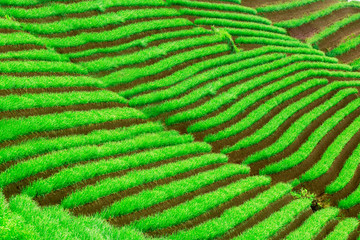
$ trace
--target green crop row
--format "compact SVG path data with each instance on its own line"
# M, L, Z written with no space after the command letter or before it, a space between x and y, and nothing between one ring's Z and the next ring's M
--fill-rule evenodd
M162 40L181 37L200 36L206 34L211 34L211 31L204 28L196 27L195 28L177 31L165 32L157 34L149 35L143 38L132 41L131 42L118 45L112 47L100 48L94 48L82 51L73 52L65 54L64 55L69 58L76 58L90 56L94 54L101 53L105 53L120 52L128 49L134 47L139 47L143 48L152 42Z
M13 73L36 72L50 72L71 73L86 74L88 73L86 69L76 64L68 62L58 62L38 61L0 61L0 72L5 73Z
M49 76L23 77L7 76L3 75L0 79L0 89L4 90L5 89L9 89L32 88L40 88L63 87L79 87L84 86L99 87L103 87L104 85L100 80L91 77L83 76ZM51 64L56 64L55 62Z
M269 185L271 181L271 177L259 176L253 176L238 181L229 185L219 188L214 191L196 197L190 200L176 206L168 209L160 213L155 214L133 222L132 221L131 226L142 231L152 231L169 227L185 222L207 212L212 209L231 200L232 199L253 189L263 186Z
M336 22L332 25L317 33L311 37L306 40L307 43L314 44L325 38L338 31L338 30L351 23L359 20L360 18L360 14L355 14Z
M173 181L167 184L158 186L150 190L144 190L137 194L126 197L106 208L101 213L102 218L109 218L127 214L153 206L167 200L175 198L186 194L207 186L217 181L239 174L247 174L250 172L250 168L246 166L235 164L226 164L214 170L209 171L192 176L181 180Z
M320 127L313 131L305 143L304 142L298 150L288 157L284 158L280 161L267 166L259 171L260 174L271 174L276 173L292 168L306 159L321 140L326 134L330 131L343 119L352 112L356 110L360 105L360 100L352 102L342 109L338 111L332 116L323 123ZM333 90L342 86L340 82L336 82L328 85L336 88L331 89ZM335 87L336 84L339 87Z
M271 54L273 55L268 55L256 57L251 58L237 62L228 64L225 62L221 62L226 65L215 68L186 79L187 80L183 81L176 85L164 90L154 91L150 93L133 98L129 101L130 106L140 106L162 101L168 99L176 97L180 95L202 83L225 76L229 74L243 70L247 68L255 66L259 64L265 64L272 61L279 59L284 55L281 54ZM241 56L239 53L233 56ZM156 113L153 111L152 115ZM166 103L163 105L167 105Z
M217 163L224 163L228 161L226 155L218 154L207 154L198 157L194 157L184 160L159 166L159 167L144 170L132 171L118 178L109 178L99 181L94 185L90 185L84 188L77 190L62 200L61 205L67 208L72 208L86 204L95 201L100 198L137 186L147 183L166 178L174 176L178 174L186 172L209 165ZM191 178L187 178L195 182L200 181L200 178L207 179L208 184L228 177L235 173L224 172L222 168L218 168L218 169L198 174L199 177Z
M174 99L166 101L156 105L151 105L141 109L145 113L149 116L156 116L162 113L167 112L184 107L193 103L206 96L211 96L216 95L217 90L226 85L239 81L243 78L252 76L257 74L260 72L266 72L270 65L274 65L272 61L285 57L281 54L274 54L263 57L263 61L259 62L259 58L249 60L250 66L254 64L261 64L266 63L263 65L249 68L221 78L217 79L217 81L208 83L208 84L196 89L188 94L178 99ZM176 96L193 88L194 85L198 85L198 80L200 79L204 81L212 80L212 76L220 76L224 75L220 72L213 71L209 71L205 73L197 76L179 84L178 83L179 87L175 86L171 88L172 94L170 95ZM233 67L239 64L232 65L226 66L219 68L226 74L228 71L229 73L239 70L236 68L233 69ZM181 119L185 119L182 116ZM266 62L271 62L270 64Z
M251 60L250 59L267 52L272 51L268 48L264 47L265 48L261 48L249 51L245 51L237 54L232 54L221 56L216 58L203 61L184 68L170 75L155 81L141 84L135 86L130 89L125 90L118 93L122 96L128 98L138 94L144 92L170 86L183 81L195 75L200 72L217 67L222 65L229 64L245 59ZM155 101L150 101L152 94L156 95L158 91L153 91L148 94L146 93L142 95L131 98L129 102L129 106L139 106L147 104L154 102Z
M206 153L211 151L211 146L200 142L195 142L191 143L186 143L173 146L169 146L161 148L117 158L100 160L99 161L64 169L50 177L46 179L41 179L32 183L32 184L23 190L24 193L32 197L48 194L52 191L66 187L82 181L88 179L98 176L124 170L174 158L192 154Z
M78 111L74 112L70 111L59 113L38 116L4 119L0 119L0 133L1 131L0 142L17 138L24 135L34 132L40 132L70 128L92 124L124 119L146 119L147 117L140 111L130 108L110 108L106 109L83 111Z
M112 41L128 37L132 35L148 31L187 26L191 26L194 24L192 22L186 19L182 18L176 18L172 19L168 19L147 21L140 22L118 27L118 28L112 30L99 32L83 32L78 35L60 38L46 38L44 37L40 39L48 45L46 46L58 48L73 47L80 46L92 42L101 42Z
M341 55L357 47L360 43L360 35L356 37L346 41L342 43L330 51L325 54L333 57Z
M156 58L166 57L167 54L181 50L185 50L192 47L198 47L204 45L218 43L222 42L224 40L219 36L212 35L210 36L206 36L194 38L194 37L176 41L172 41L161 44L160 45L144 49L130 54L113 57L106 57L91 61L87 62L79 63L90 73L98 72L112 69L118 67L126 65L131 65L145 62L148 60Z
M81 162L85 162L94 159L113 156L111 155L123 154L139 150L156 147L168 146L191 142L193 141L193 137L190 135L178 135L178 133L174 131L169 131L167 132L153 133L141 135L132 139L116 142L106 143L100 146L92 145L67 149L36 157L26 161L21 162L8 168L0 174L0 186L2 187L39 173L48 170L65 165Z
M206 2L198 2L186 0L166 0L167 3L169 3L173 5L177 5L201 9L219 10L226 11L232 11L240 13L247 13L256 15L255 14L257 13L255 9L247 7L241 5L229 4L214 3Z
M350 140L360 129L360 117L357 117L344 131L339 134L336 138L326 150L319 161L314 164L311 169L306 172L298 178L302 182L310 181L320 177L328 171L333 163L344 147Z
M294 19L282 21L280 22L274 23L275 26L287 28L294 28L310 22L322 17L326 16L330 14L335 11L342 9L351 7L355 8L359 8L360 4L356 2L339 2L339 3L331 5L329 7L316 12L302 17L298 19Z
M268 190L261 193L254 198L247 201L241 205L233 207L224 211L220 217L214 218L198 225L192 228L174 233L173 235L167 236L169 239L184 240L189 240L212 239L222 235L236 226L247 220L247 219L264 209L270 204L282 198L291 191L292 188L290 184L279 183Z
M42 208L39 206L27 196L23 195L17 195L9 200L9 204L5 201L5 197L0 192L0 211L1 239L46 240L50 239L59 240L88 239L106 239L113 240L118 239L141 240L150 239L145 237L137 230L127 227L121 229L112 226L104 221L104 220L94 216L90 217L81 216L77 217L70 215L70 213L60 206L53 206Z
M271 33L264 31L260 30L244 29L228 28L224 28L225 30L233 36L240 36L259 37L272 39L283 40L296 41L295 39L289 36L284 34L274 33L273 32Z
M52 1L50 0L1 0L0 3L0 5L9 6L27 6L43 4ZM59 1L66 2L71 1L69 0L61 0Z
M223 53L230 50L229 44L217 44L217 45L200 48L191 51L180 53L178 54L159 61L151 65L139 68L129 68L118 71L101 78L101 80L106 86L110 86L124 83L128 83L137 79L143 77L154 75L166 70L170 69L175 66L186 62L194 59L198 59L207 56L220 53Z
M245 22L232 20L217 18L199 18L194 21L195 24L200 25L213 25L217 26L228 27L244 29L260 30L265 31L271 33L271 32L283 34L287 34L285 29L270 25L261 24L254 22Z
M332 194L341 190L347 185L354 176L355 172L358 167L360 163L360 145L358 145L351 155L346 161L339 174L335 180L330 184L326 187L325 192L329 194Z
M302 0L300 1L295 1L287 2L276 4L256 8L257 12L260 13L273 12L286 10L304 6L310 4L321 1L319 0Z
M357 88L349 88L340 91L331 98L324 103L314 108L310 111L306 113L296 120L274 143L267 147L249 156L245 159L244 163L248 164L260 161L270 157L282 151L294 142L303 131L315 120L331 108L340 102L345 98L352 94L358 93Z
M163 1L159 0L121 0L103 1L91 0L84 2L84 1L66 4L54 2L35 8L4 8L0 10L0 16L4 17L7 15L12 17L21 19L38 18L43 18L55 16L63 16L67 14L81 13L93 10L103 12L108 8L113 7L125 7L148 6L150 7L163 6L167 5Z
M38 50L32 49L31 50L17 51L11 51L3 53L0 53L0 60L11 59L34 60L50 61L63 62L69 62L69 58L68 57L58 53L54 51L42 49Z
M327 208L325 208L318 211L317 211L313 214L307 219L305 221L301 226L289 234L285 239L286 240L305 240L312 239L318 235L322 229L330 220L335 219L335 218L339 213L339 209L331 207Z
M39 154L49 153L49 152L62 150L64 149L89 145L101 144L114 141L120 141L133 138L139 135L150 133L155 133L163 131L164 128L160 122L153 123L152 121L144 124L135 125L128 127L122 127L111 130L104 129L102 130L95 130L85 135L72 135L48 139L46 138L39 138L26 141L18 145L12 145L8 147L0 149L0 164L28 157L32 157Z
M316 68L335 69L339 67L341 69L347 69L348 65L343 65L315 62L300 62L300 63L289 65L291 66L284 67L279 70L251 80L233 87L227 91L213 98L199 107L183 112L181 112L169 117L166 121L167 124L171 124L179 122L185 119L195 119L204 116L209 113L216 110L221 106L236 100L241 95L263 84L276 80L296 71L312 68ZM286 78L280 82L275 83L251 94L240 100L224 111L213 117L200 121L189 126L187 130L190 132L199 132L219 125L230 120L254 103L262 98L267 96L289 85L299 81L309 76L311 74L307 71L303 71L292 76ZM287 58L291 62L295 62L304 57L306 58L310 56L295 56Z
M110 102L127 103L127 100L115 93L111 91L103 90L98 91L93 91L89 92L83 91L75 92L77 91L62 93L52 93L30 94L14 95L14 94L3 96L5 97L0 98L0 111L10 111L22 109L47 107L64 106L92 103Z
M47 34L64 33L75 30L95 28L104 27L111 24L116 24L123 23L127 21L138 19L156 17L164 17L179 16L180 14L177 10L173 9L163 8L160 9L153 8L149 9L128 10L97 15L86 18L68 18L59 21L47 23L19 23L22 30L32 33L39 34Z
M208 18L225 19L234 20L253 23L261 25L265 24L266 25L271 25L272 22L266 18L255 15L244 14L238 13L233 13L223 12L211 10L208 11L204 10L182 8L182 9L179 10L180 13L184 15L191 15L199 17Z
M265 125L261 128L251 135L244 138L232 146L223 149L222 152L227 153L244 148L248 147L257 143L271 135L278 127L294 114L301 109L305 108L306 106L330 92L336 88L334 84L330 84L296 102L290 105L285 108ZM305 72L296 74L297 75L303 75L303 79L308 77L314 72L310 71Z
M357 186L356 190L349 195L345 198L339 201L338 206L343 209L348 209L354 206L359 204L360 202L360 185L358 186Z
M244 118L240 121L229 127L214 134L208 135L204 138L204 142L213 142L230 137L241 132L249 127L259 120L280 104L290 99L307 90L316 86L327 84L329 82L325 79L312 79L283 93L276 96L260 106L255 110L251 112Z
M41 46L45 45L44 44L44 43L40 38L36 37L35 36L28 33L22 32L16 32L12 33L4 33L0 34L0 46L14 45L27 44L31 44Z
M233 240L244 240L253 239L262 240L266 240L270 238L283 228L285 227L304 211L310 208L312 201L311 199L305 199L301 199L295 200L290 203L271 215L266 219L262 221L254 226L243 232L240 236L233 238Z
M359 222L357 219L353 218L348 218L344 220L343 220L337 224L332 232L326 236L325 240L345 240L349 239L349 235L356 229L359 224Z
M278 52L282 52L284 53L289 52L299 54L311 54L310 49L297 48L277 47L266 46L264 47L258 48L248 51L244 51L240 53L236 54L227 55L213 59L208 60L199 62L185 68L174 73L173 74L158 80L141 84L134 86L130 89L124 90L118 93L124 97L128 98L134 95L151 90L155 90L159 88L170 86L177 83L182 81L202 71L226 64L230 64L236 61L244 59L248 59L256 57L267 53ZM153 92L136 97L130 99L129 104L132 106L140 106L154 102L149 100L152 99L151 95L157 95L158 93L153 91ZM335 58L318 56L318 61L333 63L337 63L339 61ZM168 99L168 97L162 97L162 99ZM166 95L170 93L167 91ZM301 50L306 50L304 52Z
M310 46L304 43L302 43L299 41L293 41L278 39L272 39L260 37L246 37L240 36L242 37L238 37L235 41L235 43L242 44L252 44L271 45L289 47L297 47L310 48Z
M357 59L351 63L350 64L352 67L354 71L356 71L360 69L360 58L358 59Z

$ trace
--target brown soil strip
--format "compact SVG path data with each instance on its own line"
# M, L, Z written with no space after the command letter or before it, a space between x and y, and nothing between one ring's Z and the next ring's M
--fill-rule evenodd
M9 45L1 46L0 49L0 53L11 52L17 51L32 50L37 50L46 49L46 47L45 46L41 46L32 44L19 44L15 45Z
M279 153L269 158L259 162L251 164L252 170L257 173L260 169L274 162L278 162L295 152L305 143L308 138L317 128L321 126L324 121L325 121L333 115L338 111L357 98L355 95L350 95L320 116L316 119L308 126L306 128L291 145ZM283 181L289 180L296 176L291 174L287 175L280 173L281 176L286 176L286 180L284 179ZM313 163L318 159L312 159ZM360 108L359 111L356 113L360 113Z
M353 34L357 34L360 32L359 28L360 20L351 23L341 28L337 31L330 35L322 39L318 42L319 49L326 52L331 50L337 46L349 36Z
M199 189L193 192L187 193L183 195L173 199L168 200L148 208L132 213L114 218L109 219L108 222L119 227L125 225L129 224L133 221L142 218L158 213L159 213L190 200L198 196L203 195L216 190L219 188L223 187L244 178L248 177L248 174L241 175L236 175L231 177L214 183L208 186ZM155 235L161 235L160 233Z
M325 238L328 234L332 232L338 223L338 221L336 220L330 220L323 228L320 232L314 239L315 240L320 240L325 239Z
M310 207L309 209L303 212L299 215L289 224L284 228L277 232L277 234L270 239L274 240L279 240L284 239L287 235L295 230L305 222L313 213L313 212Z
M265 1L261 0L242 0L240 4L247 7L256 8L264 6L279 4L284 3L289 1L285 0L269 0Z
M336 57L338 58L340 62L346 63L350 63L360 58L360 45L357 45L356 47L341 55Z
M360 235L359 236L360 230L360 224L357 229L356 229L349 235L348 240L357 240Z
M304 16L309 15L322 10L330 6L330 5L340 2L337 0L326 0L324 1L320 1L302 6L290 9L271 12L264 13L260 13L260 15L271 20L274 23L287 20L303 18Z
M116 72L126 68L128 69L131 68L141 68L158 63L160 61L182 53L188 53L192 51L197 49L201 49L206 47L217 46L218 46L224 43L220 42L219 43L215 43L200 45L201 46L191 47L187 48L176 51L170 52L165 56L163 57L150 59L140 63L134 64L124 65L110 69L101 71L94 73L92 73L93 76L98 77L103 77L108 75L114 72Z
M267 191L270 187L268 186L263 186L251 190L234 198L229 201L224 203L213 209L212 209L205 213L197 217L180 224L167 228L149 232L146 233L153 237L168 235L172 234L178 231L191 228L201 224L211 219L219 217L223 214L224 211L233 207L242 205L245 202L255 197L262 192Z
M14 140L10 140L0 143L0 148L1 148L21 143L21 142L35 138L44 137L49 137L47 138L55 137L73 135L82 134L86 134L92 131L102 129L114 129L120 127L125 127L137 124L145 123L147 121L143 119L126 119L122 120L109 121L102 123L91 124L84 126L69 128L67 129L55 130L44 132L35 132L27 135L21 136Z
M32 94L51 93L62 93L66 92L83 91L94 91L105 90L102 88L86 86L81 86L79 87L59 87L39 88L24 88L10 89L6 89L0 90L0 96L4 96L12 94L20 95L25 94Z
M203 154L191 154L193 155L188 155L180 157L177 157L145 165L124 170L106 174L91 178L92 179L87 179L70 186L59 189L52 192L43 196L36 197L35 199L39 204L41 206L60 204L65 197L79 189L83 188L89 185L93 185L97 182L109 178L114 178L122 176L131 171L143 170L158 167L162 165L175 162L202 155ZM136 152L131 152L132 153L121 154L121 156L132 155ZM135 151L138 152L142 152L145 150ZM116 158L113 155L110 159ZM89 163L85 162L84 164Z
M360 12L360 8L343 8L345 9L340 9L335 11L328 15L319 18L295 28L292 28L288 30L289 35L299 39L304 40L308 38L313 36L316 33L321 31L327 27L331 26L334 23L344 18L348 17L349 14L352 15ZM321 0L319 3L323 3ZM335 2L339 2L337 1L335 0Z
M286 195L286 196L278 200L273 203L269 204L266 208L259 212L254 215L243 223L240 224L226 233L218 239L227 240L231 239L239 235L243 232L249 229L257 224L262 221L266 219L272 214L278 211L283 207L293 201L293 197L290 195Z
M114 102L108 101L110 102L92 103L80 104L76 105L60 106L50 107L38 108L24 109L12 111L8 111L0 112L0 120L4 118L13 118L26 117L38 115L44 115L48 114L59 113L67 111L84 111L94 109L112 108L115 107L127 107L127 105L120 103L114 101Z
M69 210L76 215L91 215L112 204L117 201L118 201L127 196L133 195L138 193L146 189L152 189L157 186L167 184L171 182L187 178L205 171L216 169L224 164L212 164L183 173L178 174L174 176L144 184L122 191L103 197L94 202L90 203Z
M22 30L8 29L0 28L0 33L6 33L4 34L17 32L22 32Z

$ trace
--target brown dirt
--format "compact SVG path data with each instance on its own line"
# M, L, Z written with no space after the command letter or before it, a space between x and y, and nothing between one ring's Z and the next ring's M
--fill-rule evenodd
M343 8L345 9L340 9L335 11L328 15L317 19L308 23L302 25L298 27L289 29L288 32L290 36L303 40L313 36L316 33L321 31L327 27L331 26L334 23L342 19L347 17L349 15L355 14L360 12L360 8Z
M341 55L336 57L338 58L340 62L346 63L350 63L360 58L360 45L357 45L356 47Z
M269 0L265 1L261 0L242 0L241 3L241 5L253 8L256 8L261 6L265 6L273 4L278 4L287 2L287 0Z
M214 183L208 186L199 189L193 192L188 193L173 199L171 199L151 207L125 215L114 218L109 219L108 222L117 226L121 226L126 225L132 222L132 221L158 213L190 200L198 196L214 191L219 188L226 186L241 179L246 178L249 174L244 174L242 175L236 175L231 177ZM161 230L150 233L156 235L163 235L159 232L163 231Z
M95 124L90 124L85 126L77 127L66 129L49 131L45 132L35 132L18 138L14 140L5 141L0 144L0 148L1 148L21 143L21 142L35 138L44 137L55 137L72 135L81 134L86 134L94 130L105 129L112 129L120 127L125 127L137 124L145 123L147 120L139 119L127 119L123 120L118 120L101 123Z
M94 103L90 103L74 105L63 106L47 107L34 108L9 111L0 112L0 119L7 118L13 118L26 117L38 115L44 115L48 114L59 113L67 111L84 111L92 109L100 109L116 107L127 107L127 105L121 103L109 101L109 102Z
M259 223L267 218L272 214L278 211L283 207L290 203L293 199L294 198L290 195L286 195L286 196L278 200L273 203L269 204L266 208L259 212L254 215L246 221L240 224L226 233L222 236L219 239L226 240L232 239L253 226Z
M94 202L86 204L82 206L77 207L70 210L73 214L78 215L89 215L93 214L110 205L117 201L118 201L127 196L133 195L138 193L143 190L148 189L152 189L157 186L167 184L173 181L184 179L202 172L215 169L219 167L224 164L212 164L186 172L178 174L174 176L143 184L139 186L133 187L126 190L115 193L101 198Z
M153 236L158 236L169 235L178 231L191 228L211 219L219 217L223 214L224 211L233 207L238 206L251 199L257 196L258 194L267 190L271 187L268 186L263 186L251 190L234 198L203 214L197 217L180 224L167 228L151 232L147 232L148 235Z
M32 50L37 50L46 49L46 47L45 46L41 46L32 44L20 44L18 45L10 45L0 46L0 53L11 52L17 51Z
M322 229L317 236L313 239L316 240L320 240L325 239L326 236L331 232L332 232L338 223L338 221L336 220L330 220Z
M271 20L271 21L275 23L278 22L293 19L298 19L303 17L307 15L309 15L324 9L334 4L340 2L337 0L326 0L324 1L320 1L291 9L265 13L260 13L260 15Z

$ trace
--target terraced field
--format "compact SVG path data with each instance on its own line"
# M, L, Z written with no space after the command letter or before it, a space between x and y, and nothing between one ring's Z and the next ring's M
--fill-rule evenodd
M351 24L354 31L359 3L331 0L325 1L195 0L0 0L0 189L0 239L301 239L360 239L360 97L360 74L357 70L357 40L341 43L328 39L334 36L346 36L341 31ZM333 44L328 51L321 43ZM349 12L353 13L352 17L339 19Z

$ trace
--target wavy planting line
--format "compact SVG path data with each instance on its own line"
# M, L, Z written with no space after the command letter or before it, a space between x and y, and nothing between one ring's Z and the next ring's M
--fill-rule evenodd
M167 54L181 50L185 50L192 47L199 47L203 45L219 43L223 41L223 40L220 36L212 35L210 36L196 37L188 38L183 40L167 42L156 46L135 52L130 54L113 57L106 57L91 61L85 62L80 63L80 65L87 69L89 73L96 73L102 71L109 70L118 67L126 65L132 65L142 63L155 58L166 57Z
M186 202L170 208L164 211L132 222L130 226L143 231L152 231L169 227L180 224L205 213L229 201L234 198L251 190L263 186L268 186L271 182L271 178L266 176L253 176L247 178L217 189L209 193L198 196Z
M146 31L157 30L187 26L193 26L194 24L190 21L186 19L182 18L176 18L172 19L154 20L140 22L118 27L118 28L112 30L100 32L83 32L75 36L71 36L62 38L48 38L42 37L41 40L46 43L47 46L57 48L73 47L80 46L85 44L95 42L93 43L102 42L113 41L124 38L129 37L135 34L146 32Z
M39 23L20 23L20 28L31 33L40 34L47 34L64 33L75 30L89 29L94 28L104 27L111 24L118 24L123 23L127 21L145 18L158 17L175 17L181 14L175 9L164 8L162 9L147 9L127 10L99 15L97 15L87 18L69 18L55 22L37 24Z
M69 58L67 56L63 55L51 50L45 49L36 50L34 49L30 49L32 50L16 51L11 51L3 53L0 53L0 58L1 60L10 59L31 60L47 61L60 62L69 62Z
M347 218L338 223L332 232L326 236L325 240L336 240L341 239L345 240L348 239L350 234L356 229L359 224L359 222L357 219L353 218Z
M25 94L17 95L13 94L4 96L5 97L0 98L0 111L12 111L21 109L38 108L75 105L91 103L112 102L116 102L126 104L127 100L115 93L110 91L105 90L96 91L86 92L87 91L75 92L77 91L62 93L52 93L30 94Z
M171 235L166 237L170 239L183 240L191 240L210 239L218 237L250 218L252 216L264 209L269 205L274 202L282 198L291 191L292 188L290 184L279 183L266 191L261 193L254 198L247 201L241 205L225 210L220 217L211 219L192 228L177 232Z
M360 117L358 117L341 133L340 133L327 149L319 161L315 163L313 167L302 175L299 178L301 182L311 181L321 176L327 172L330 168L333 163L344 147L350 140L360 129Z
M235 41L235 43L242 44L252 44L271 45L288 47L311 48L310 46L304 43L302 43L299 41L293 41L278 39L272 39L260 37L247 37L239 36Z
M198 59L207 56L211 55L226 52L231 50L228 44L216 44L218 45L208 47L198 48L194 50L178 54L159 61L157 63L140 68L127 68L117 71L106 76L101 78L101 80L107 87L119 84L123 84L128 83L140 78L157 74L163 71L168 70L175 66L186 62L194 59Z
M250 172L250 168L244 165L230 164L226 164L214 170L203 173L181 180L171 182L168 184L158 186L150 190L144 190L138 194L126 197L106 208L100 213L103 218L108 218L127 214L150 207L165 201L171 199L181 196L207 186L217 181L239 174L247 174ZM215 175L209 174L211 171Z
M255 66L259 64L264 64L281 58L283 56L280 54L273 54L269 55L261 55L250 59L242 60L238 62L232 63L222 66L222 64L226 64L226 62L220 62L219 66L213 69L211 69L198 75L189 78L183 81L176 85L164 90L155 91L147 94L136 97L130 100L129 105L132 106L140 106L162 101L165 100L176 97L181 94L193 88L202 83L225 76L229 74ZM242 56L239 54L234 55L235 56Z
M258 12L254 9L240 5L231 4L233 5L227 4L218 3L202 2L198 2L186 0L166 0L166 2L171 4L174 5L178 5L187 7L191 7L201 9L221 10L224 11L232 11L242 13L255 14ZM229 1L232 2L238 3L239 2L233 1ZM222 2L226 2L228 1L224 1Z
M340 200L338 204L339 207L343 209L348 209L355 206L356 205L360 204L360 185L359 185L354 192L353 192L345 198Z
M266 138L276 131L277 128L289 118L294 114L301 109L305 108L307 106L311 103L325 95L335 89L333 85L328 85L315 92L288 106L273 118L265 125L261 128L257 130L254 134L250 135L239 141L231 147L224 148L222 151L223 153L227 153L244 148L248 147L257 143Z
M0 149L0 164L28 157L33 157L36 155L77 147L89 145L102 144L108 142L121 141L133 138L139 135L149 133L155 133L163 131L164 128L160 122L149 122L144 124L135 125L128 127L122 127L111 130L104 129L100 130L95 130L85 135L80 134L47 139L48 138L39 138L26 141L18 145L14 145Z
M315 68L320 68L330 69L339 67L341 69L348 69L347 65L341 65L315 62L300 62L300 63L281 68L281 69L263 76L251 80L239 85L235 86L227 91L217 96L200 106L190 110L178 113L175 115L169 117L166 121L167 124L172 124L184 121L201 117L216 110L222 106L236 100L241 95L261 85L285 76L296 71ZM219 125L230 120L243 111L256 101L270 94L287 86L303 79L311 76L312 72L306 71L285 78L282 82L288 82L281 87L281 83L275 83L272 85L273 89L269 87L263 88L260 92L256 92L238 101L225 111L213 117L200 121L189 126L187 130L190 132L199 132ZM300 60L302 56L295 56L289 58L288 62L292 63Z
M45 45L44 41L40 38L36 37L33 35L28 33L22 32L13 32L15 33L10 33L0 34L0 46L4 46L17 45L31 44L41 46Z
M93 0L91 1L84 1L66 4L55 2L50 3L36 8L4 8L0 10L0 16L4 17L7 15L19 19L37 19L56 16L63 16L66 14L82 13L87 12L93 10L103 12L107 9L111 7L128 7L147 6L151 7L162 6L166 6L165 2L161 0L123 0L101 1Z
M269 6L260 7L256 8L257 12L260 13L273 12L286 10L304 6L307 5L317 2L321 1L319 0L302 0L300 1L296 1L286 2L278 4L268 5Z
M105 53L120 52L134 47L138 47L145 48L149 44L155 41L182 37L199 36L207 34L212 34L212 31L199 27L194 28L185 30L167 32L156 34L151 35L140 39L137 39L128 43L117 45L112 47L98 48L94 48L87 50L74 52L63 54L67 57L72 59L77 58L90 56L94 54L101 53Z
M194 142L192 143L186 143L173 146L169 146L134 154L127 156L116 158L100 160L95 162L64 169L48 178L37 180L23 190L22 192L32 197L45 195L54 191L77 183L89 179L106 174L125 170L149 164L168 160L172 158L185 156L192 154L207 153L211 151L211 146L207 144L199 142ZM171 136L169 140L171 143Z
M74 111L76 112L69 111L61 113L49 114L47 115L16 118L6 118L0 120L0 133L1 131L0 142L15 139L21 136L35 132L41 132L54 130L58 130L81 126L92 124L124 119L145 119L148 117L140 111L130 108L110 108L106 109L83 111ZM50 121L53 124L49 124Z
M352 94L358 93L357 89L350 89L352 88L339 91L336 95L327 101L323 104L316 107L309 112L303 115L298 119L277 139L275 143L251 155L244 160L244 163L248 164L260 161L268 158L282 151L294 142L303 131L314 121L323 114L340 102L345 98Z
M332 57L338 56L344 54L353 49L357 47L360 43L360 35L356 37L346 41L342 43L330 51L325 54ZM357 64L357 63L358 62L354 63Z
M257 37L273 39L282 40L286 40L295 42L297 40L287 35L276 33L271 33L264 31L260 30L244 29L231 28L227 27L229 28L222 28L225 30L233 36L240 36Z
M351 7L358 8L360 7L360 4L356 2L339 2L339 3L332 5L327 8L308 15L302 16L301 18L282 21L280 22L274 23L275 26L287 28L294 28L310 22L322 17L326 16L337 10L338 10Z
M258 172L263 175L277 173L294 167L299 164L306 159L321 140L325 135L329 132L343 119L357 109L360 105L360 100L355 100L342 109L338 111L332 116L328 119L319 127L313 132L311 134L305 143L303 143L299 149L291 155L285 158L280 161L267 166ZM336 84L328 84L334 87L333 90L343 86L341 83L337 82Z
M49 154L33 158L27 161L21 162L10 167L0 174L0 186L3 187L39 173L62 166L75 163L84 162L94 159L112 156L112 155L129 153L135 151L150 148L175 145L194 141L191 135L180 135L174 131L169 131L167 132L163 132L152 134L145 134L125 141L106 143L100 146L95 145L78 147L59 151Z
M244 29L260 30L265 31L270 33L271 32L283 34L286 34L286 30L283 28L278 27L270 25L261 24L253 22L246 22L216 18L199 18L194 21L195 24L200 25L213 25L217 26L228 27Z
M225 154L207 154L199 157L195 157L173 163L162 165L160 167L143 170L133 171L121 177L115 178L109 178L98 182L94 185L89 186L74 192L62 200L61 205L66 208L73 208L95 201L100 198L137 186L150 182L170 177L182 173L186 172L205 166L217 163L224 163L228 160ZM232 170L224 171L227 165L223 165L225 166L209 171L182 180L190 184L190 181L201 186L205 180L205 185L221 180L244 171L244 170L249 171L248 167L237 171ZM180 186L187 186L183 184Z
M294 231L289 234L285 239L288 240L302 240L311 239L317 236L325 225L331 220L336 218L336 217L339 213L339 209L331 207L327 208L325 208L320 210L316 212L307 219L306 219L304 223Z
M227 19L240 21L247 22L256 23L260 24L271 25L271 21L265 18L255 15L244 14L238 13L230 13L217 11L213 10L209 11L203 10L182 8L178 11L183 15L189 15L206 18L210 18Z
M295 200L290 203L271 215L266 219L245 231L239 236L232 239L234 240L242 240L253 239L264 240L268 239L284 228L303 212L311 207L312 200L304 198L305 199L301 199Z
M205 142L213 142L224 139L237 134L241 132L249 127L258 121L276 107L280 104L296 96L301 93L310 89L316 86L327 84L329 82L325 79L312 79L281 94L277 95L260 106L255 110L249 113L245 118L233 125L218 132L219 133L207 135L204 139Z

